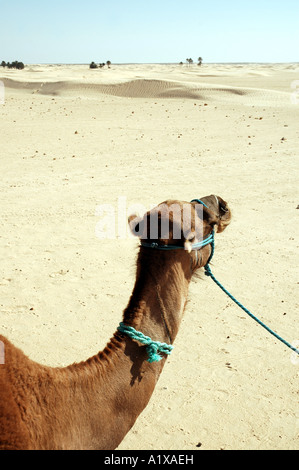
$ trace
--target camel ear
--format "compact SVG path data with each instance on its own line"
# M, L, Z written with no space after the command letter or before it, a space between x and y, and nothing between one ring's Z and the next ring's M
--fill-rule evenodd
M219 206L219 215L220 221L218 225L218 231L219 233L225 230L226 227L230 224L232 215L230 210L226 202L222 198L218 196Z
M135 214L128 217L128 222L131 232L134 236L141 237L144 229L144 219L139 216Z

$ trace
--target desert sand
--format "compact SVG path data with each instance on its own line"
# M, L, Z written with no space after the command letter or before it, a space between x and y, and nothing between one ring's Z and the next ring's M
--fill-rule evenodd
M233 213L232 223L224 233L217 236L213 268L214 275L250 310L289 342L299 341L298 316L298 215L299 81L299 64L218 64L212 65L113 65L109 68L89 70L88 66L29 65L22 71L0 69L0 76L5 92L4 104L0 104L1 166L1 202L0 331L34 360L52 366L63 366L86 359L103 348L119 324L133 288L138 241L120 230L126 217L136 209L149 208L169 198L188 200L215 193L228 201ZM120 446L119 450L295 449L299 450L298 361L291 351L240 310L210 279L203 275L192 281L184 318L171 355L167 361L150 403ZM115 215L114 233L107 229L107 239L99 238L97 229L102 222L100 208L107 203Z

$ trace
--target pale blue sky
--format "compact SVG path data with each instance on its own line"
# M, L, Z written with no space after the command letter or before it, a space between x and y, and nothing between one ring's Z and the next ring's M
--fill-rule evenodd
M196 60L201 55L205 62L299 62L299 0L165 0L50 0L0 0L0 60L10 61L20 60L26 63L74 63L105 62L109 60L115 63L156 63L185 61L188 56Z

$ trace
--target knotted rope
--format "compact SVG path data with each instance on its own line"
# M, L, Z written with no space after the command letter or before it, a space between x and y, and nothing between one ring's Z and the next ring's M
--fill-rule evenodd
M162 357L158 352L164 353L165 354L170 355L172 350L174 346L163 343L157 341L153 341L150 337L144 335L143 333L136 330L132 327L128 326L123 323L120 323L118 330L133 339L145 345L146 345L146 349L148 356L148 362L150 363L157 362L161 361Z

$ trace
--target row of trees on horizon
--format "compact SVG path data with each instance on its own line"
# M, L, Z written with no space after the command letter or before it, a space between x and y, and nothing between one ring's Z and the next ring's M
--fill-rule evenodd
M198 57L197 62L198 60L198 66L201 66L202 65L202 61L203 61L202 57ZM187 58L186 61L189 65L193 64L193 59L191 58ZM183 62L180 62L180 65L183 65Z
M11 62L13 63L3 61L2 60L1 65L3 68L6 67L10 69L14 68L19 70L23 70L25 67L24 63L23 62L15 61Z
M2 60L1 65L4 69L6 67L10 69L15 68L13 69L23 70L25 67L24 63L19 61L7 62L3 61ZM105 62L107 63L100 63L98 64L93 61L90 63L89 68L92 69L103 68L106 64L109 69L111 65L111 60L109 60ZM197 62L198 60L198 66L201 66L203 61L202 57L198 57ZM193 64L193 59L191 58L187 58L186 61L189 65ZM183 62L180 62L179 65L183 65Z
M89 68L91 69L102 68L106 65L107 65L109 69L111 65L111 61L108 60L105 65L105 63L96 64L94 61L90 63Z
M89 66L90 68L91 69L102 68L106 65L107 65L109 69L111 65L111 61L107 61L105 65L105 63L96 64L93 60L93 62L91 62ZM198 60L198 66L201 66L203 61L202 57L198 57L197 62ZM191 58L187 58L186 61L189 65L193 64L193 59ZM180 62L179 65L183 65L183 62Z

